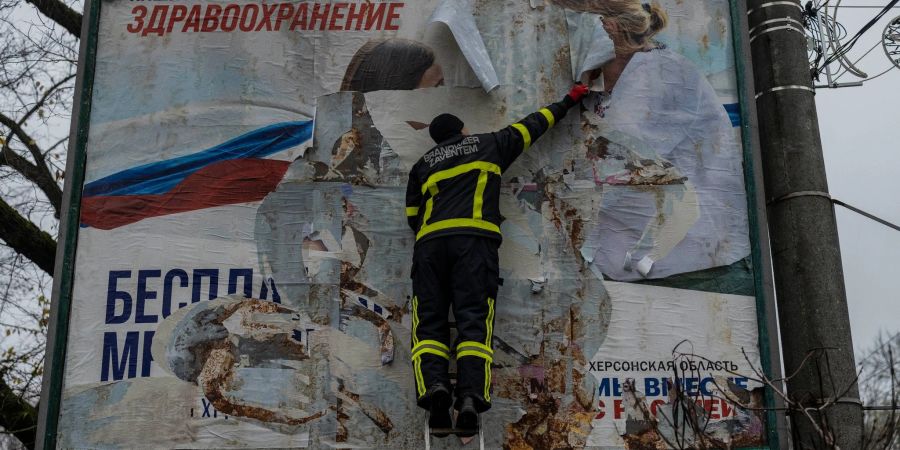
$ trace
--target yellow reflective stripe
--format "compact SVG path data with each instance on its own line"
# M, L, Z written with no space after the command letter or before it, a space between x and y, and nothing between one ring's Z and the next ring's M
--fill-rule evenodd
M479 342L471 341L464 341L457 345L457 350L465 349L467 347L473 347L477 349L481 349L491 355L493 354L493 350L488 346Z
M459 165L449 169L437 172L431 175L422 187L422 195L433 186L435 187L438 182L452 178L474 170L480 170L501 175L501 169L498 165L484 161L478 161ZM530 144L530 136L528 141ZM432 194L436 194L436 190Z
M421 369L421 358L412 358L417 391L419 398L425 394L426 390L424 383L424 378ZM412 305L413 316L412 321L413 321L412 328L412 342L414 346L418 344L417 329L419 322L417 311L418 307L418 300L417 296L413 296Z
M430 233L451 228L459 228L468 227L482 229L500 234L500 228L496 225L490 222L483 220L460 218L462 219L450 219L437 222L433 224L423 225L415 238L418 240ZM428 211L426 211L427 216Z
M555 123L555 118L553 114L550 110L546 108L542 108L539 112L545 117L548 122L548 128L554 127Z
M485 171L481 171L477 183L477 185L474 196L473 211L473 219L479 220L483 218L483 213L484 193L488 181L489 173Z
M415 352L412 356L412 360L420 360L422 355L427 354L432 354L449 360L450 356L449 354L440 350L429 347L421 348Z
M486 321L486 331L487 329L485 344L489 349L492 344L492 333L494 318L494 314L495 310L494 306L495 300L489 296L487 300L489 309L488 314Z
M489 362L493 362L492 356L487 355L480 351L470 350L466 350L457 353L457 359L463 357L468 356L472 356L480 358L485 360Z
M424 379L423 375L421 371L421 359L413 359L414 373L416 381L417 392L419 397L423 396L425 394L426 390L424 383Z
M450 359L450 350L448 346L438 341L432 340L422 340L413 346L412 353L412 358L415 359L419 358L426 353L437 355L446 359Z
M426 209L423 218L421 226L425 227L430 219L433 212L434 201L434 197L438 194L438 189L436 185L430 186L430 196L426 202Z
M530 133L527 128L523 125L519 123L515 123L511 125L522 135L524 142L524 146L523 150L527 150L530 146L532 141Z
M412 305L413 314L412 323L412 342L414 346L418 344L417 329L419 321L417 313L418 300L416 295L415 297L414 295Z
M489 310L486 320L486 333L485 346L490 349L492 342L492 335L495 311L495 299L488 297L487 300ZM490 402L490 394L491 378L492 374L491 369L491 361L485 361L485 376L484 397L487 402Z
M457 351L457 358L464 356L476 356L492 361L493 352L491 348L479 342L471 341L464 341L457 345L456 349Z
M484 397L485 401L489 402L491 401L490 397L491 377L492 373L491 372L491 361L485 360L485 378Z
M446 345L438 341L432 340L423 340L416 344L413 348L413 352L417 351L419 347L423 347L429 345L436 347L448 353L450 352L450 348Z
M406 213L407 217L414 217L418 215L420 208L418 207L407 207L406 209Z

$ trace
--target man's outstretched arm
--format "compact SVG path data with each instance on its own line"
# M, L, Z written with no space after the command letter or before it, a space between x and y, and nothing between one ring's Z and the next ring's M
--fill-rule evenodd
M579 103L588 91L587 86L579 83L574 86L569 93L560 101L549 105L515 123L501 130L496 133L500 146L500 151L504 161L509 165L524 151L558 122L564 118L568 110Z

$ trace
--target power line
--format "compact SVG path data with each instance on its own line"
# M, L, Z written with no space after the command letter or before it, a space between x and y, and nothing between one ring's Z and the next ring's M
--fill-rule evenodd
M842 206L847 209L870 219L895 230L900 231L900 226L861 210L846 203L836 199L832 198L831 201L835 204Z
M841 59L853 48L860 37L883 18L888 11L898 6L899 0L891 0L888 4L882 7L880 12L865 25L852 37L845 43L840 45L833 54L829 56L823 61L819 67L816 67L813 74L814 78L818 78L818 74L822 72L829 65ZM824 4L818 8L826 6ZM859 6L866 6L864 5L856 5Z

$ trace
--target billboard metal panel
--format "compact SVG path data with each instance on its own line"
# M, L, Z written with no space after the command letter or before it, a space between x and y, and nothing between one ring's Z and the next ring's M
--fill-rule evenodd
M771 365L763 315L767 284L757 261L768 259L759 241L757 198L750 161L752 138L742 56L737 58L732 33L742 11L732 2L533 1L456 3L431 20L441 1L417 2L90 2L81 70L82 100L67 183L70 205L57 283L42 438L46 446L90 448L144 445L177 447L420 447L424 422L415 405L409 346L411 324L409 266L414 239L404 221L403 195L407 170L431 145L425 125L438 113L454 112L476 133L499 129L561 96L572 82L571 19L577 13L669 19L663 31L624 59L625 66L605 65L592 84L596 92L503 174L501 272L505 280L497 304L493 395L496 406L484 417L489 447L540 448L553 444L615 448L660 443L685 434L673 420L678 388L694 403L705 436L687 432L689 439L714 439L747 449L767 446L776 436L771 417L722 399L733 394L756 406L769 403L751 379L752 368ZM615 28L599 24L589 35L615 34Z

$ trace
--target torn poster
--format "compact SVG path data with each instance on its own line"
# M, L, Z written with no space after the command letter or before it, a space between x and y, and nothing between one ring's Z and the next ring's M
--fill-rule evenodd
M443 0L429 19L429 23L443 23L449 28L470 65L481 82L485 92L489 92L499 85L498 78L473 16L474 7L471 0Z
M592 157L584 174L603 189L602 202L592 228L582 249L605 276L622 281L658 278L732 264L746 257L750 251L746 198L743 187L743 159L738 138L714 88L689 60L665 48L635 54L621 75L612 93L592 93L586 101L587 137Z
M596 14L566 10L566 18L568 29L569 43L572 71L572 79L577 82L589 82L588 72L598 69L615 57L614 45L603 27L602 16Z
M748 404L761 405L761 386L752 374L760 367L755 333L735 333L734 323L753 321L748 314L756 310L753 297L644 286L639 288L629 283L609 282L606 286L613 304L612 314L614 318L605 341L617 351L597 353L589 364L591 371L599 380L595 428L605 431L601 435L619 435L627 448L668 448L666 442L687 441L686 447L697 447L703 438L721 448L739 448L761 442L757 431L765 425L764 413L735 407L733 400L741 399ZM671 346L670 336L640 331L643 326L661 321L669 322L669 330L684 340ZM678 420L697 420L702 432L679 425ZM588 442L588 446L602 446L604 441ZM691 408L695 408L694 414L685 414Z

